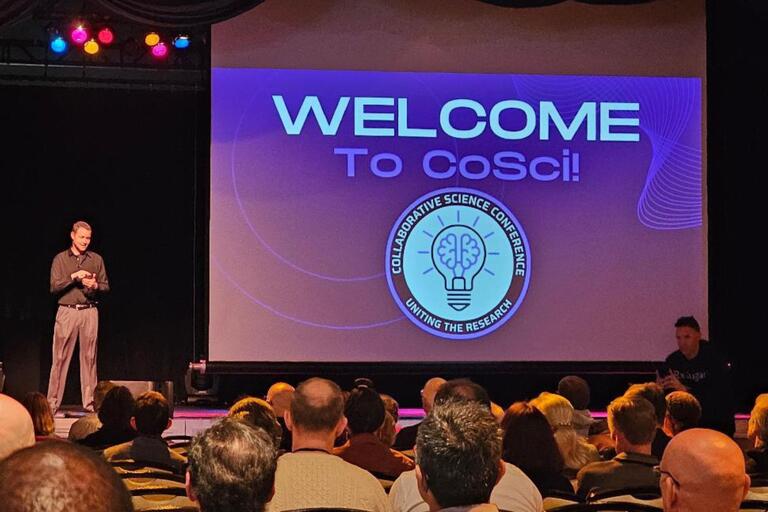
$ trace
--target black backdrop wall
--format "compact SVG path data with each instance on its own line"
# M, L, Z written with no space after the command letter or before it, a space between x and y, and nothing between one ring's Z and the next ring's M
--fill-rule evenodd
M33 389L46 390L55 302L48 292L48 278L52 255L68 246L71 223L80 218L88 220L94 228L92 249L104 256L112 288L100 309L100 337L98 363L100 377L118 379L179 379L192 355L195 267L195 196L198 179L207 188L208 93L24 86L13 85L0 88L3 105L3 150L0 154L1 179L5 205L1 303L3 327L0 360L5 362L8 392L17 393ZM79 403L78 365L72 364L65 403Z
M8 392L15 395L34 389L45 391L50 360L50 341L55 305L47 290L50 258L68 245L68 230L74 219L85 218L94 225L93 249L104 255L114 291L102 306L98 369L102 378L174 379L179 386L187 362L199 355L204 337L209 121L208 92L80 88L0 84L0 171L2 221L0 280L0 361L5 362ZM755 0L708 3L708 162L711 336L731 353L741 410L747 410L756 393L768 390L763 297L766 268L761 252L764 193L762 188L764 120L768 114L762 33L768 15L765 5ZM478 376L502 401L530 396L534 391L557 382L556 374L537 376L535 370L521 377ZM403 403L417 402L414 390L424 379L413 375L405 379L383 375L384 391L412 390ZM240 377L230 381L230 393L262 391L270 376L251 379ZM79 402L78 366L73 362L65 402ZM611 379L595 405L605 401L629 376ZM675 345L670 324L670 347Z

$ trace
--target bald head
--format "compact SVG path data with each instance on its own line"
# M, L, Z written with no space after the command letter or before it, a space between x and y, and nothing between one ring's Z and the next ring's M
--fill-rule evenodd
M662 478L660 482L665 512L707 512L716 510L720 512L733 512L737 511L749 488L749 478L745 472L745 463L742 451L732 439L716 431L696 428L684 431L673 438L666 448L661 462Z
M18 451L0 463L0 500L3 512L128 512L133 510L130 495L121 480L111 467L93 451L68 442L52 440Z
M292 425L301 430L309 432L328 432L334 430L343 417L344 402L341 390L334 382L320 378L313 378L301 383L296 389L290 405L290 412Z
M274 412L277 417L282 417L285 411L289 409L295 389L292 385L284 382L277 382L270 387L266 396L266 400L272 405Z
M438 389L447 381L440 377L435 377L428 380L425 384L421 392L423 409L428 414L431 410L434 404L434 399Z
M18 402L5 394L0 394L0 461L4 459L19 449L31 446L35 443L34 427L29 412Z

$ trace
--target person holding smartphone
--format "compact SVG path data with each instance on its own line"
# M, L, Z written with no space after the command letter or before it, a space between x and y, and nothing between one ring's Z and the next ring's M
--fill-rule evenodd
M74 223L70 236L71 244L69 248L57 254L53 259L50 278L50 292L57 296L59 306L57 311L53 337L53 357L47 397L54 414L60 408L64 391L69 364L78 338L80 342L80 372L82 405L86 411L93 411L93 395L97 380L96 366L98 323L97 301L98 295L109 291L109 284L103 259L97 253L88 250L91 241L92 231L91 226L82 220Z

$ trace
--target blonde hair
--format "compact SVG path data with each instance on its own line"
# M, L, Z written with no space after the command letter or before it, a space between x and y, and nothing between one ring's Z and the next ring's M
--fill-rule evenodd
M749 439L755 439L756 446L768 445L768 394L762 394L757 397L748 422L748 430L747 434Z
M92 231L92 229L90 225L86 222L81 220L82 221L77 221L73 224L72 231L74 233L76 233L78 229L84 229L88 231Z
M588 443L576 432L572 424L574 409L570 402L560 395L547 392L543 392L537 397L528 403L540 410L545 416L553 431L555 439L562 455L566 468L577 470L589 463L600 460L599 454L595 446Z

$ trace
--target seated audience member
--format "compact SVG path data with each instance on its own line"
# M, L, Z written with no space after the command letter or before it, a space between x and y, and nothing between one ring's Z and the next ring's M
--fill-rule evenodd
M748 437L753 443L753 448L747 450L748 462L748 471L752 473L763 473L768 472L768 395L764 395L759 396L751 412L748 424Z
M245 397L236 402L228 411L228 416L237 419L245 421L254 426L260 428L269 434L275 445L276 450L280 450L282 435L282 429L276 418L271 405L267 402L258 398L252 397Z
M52 439L56 439L54 419L46 396L38 392L30 392L25 395L23 404L31 416L34 428L36 441L42 441Z
M583 438L578 435L573 426L573 407L567 399L557 394L543 392L529 403L541 411L547 419L554 433L554 436L564 460L564 473L568 478L572 478L583 467L589 463L599 461L600 457L596 447L590 444Z
M350 508L378 512L389 511L389 506L382 486L376 478L368 472L332 454L334 441L346 428L347 421L343 414L344 406L342 391L335 383L321 378L312 378L300 384L296 389L290 407L285 416L286 424L293 434L292 453L287 453L279 457L275 479L275 495L268 509L273 512L305 508Z
M384 403L386 412L384 421L379 429L375 433L382 443L389 447L393 446L397 433L396 426L399 419L399 404L394 398L386 394L381 394L380 397Z
M737 512L749 489L750 480L746 473L743 453L736 443L728 436L713 430L695 428L684 431L672 438L665 452L659 467L661 491L665 512Z
M502 428L504 432L503 441L502 460L519 468L531 479L543 496L547 496L549 491L558 491L572 493L574 490L569 480L562 474L564 463L550 426L543 414L536 408L524 402L518 402L509 407L502 422Z
M138 433L135 439L106 449L104 453L105 459L110 462L125 460L130 460L150 466L155 465L172 468L180 473L186 462L186 458L171 450L162 438L162 433L171 427L170 409L167 401L163 395L155 391L149 391L142 394L136 399L133 416L130 420L131 427Z
M574 410L572 423L575 430L581 437L588 438L590 427L594 421L588 408L590 400L590 389L588 383L583 378L576 376L566 376L559 381L557 393L567 399L572 405Z
M504 462L505 470L500 480L493 489L491 495L491 502L497 505L500 509L519 512L541 512L543 505L542 498L540 493L532 481L518 468L512 464ZM412 470L401 474L390 489L389 498L394 512L426 512L429 508L428 504L424 501L418 490L416 471ZM479 404L490 413L490 400L485 389L477 384L466 379L457 379L446 382L436 394L432 411L446 404L458 401L471 402Z
M663 388L659 385L653 382L637 384L631 385L623 395L629 397L642 397L652 404L656 415L657 427L652 447L652 454L660 459L666 446L670 440L670 436L665 433L663 429L664 420L666 415L667 403Z
M616 399L609 404L607 413L609 429L618 453L612 460L592 463L582 468L577 475L577 491L580 496L585 497L593 489L619 489L631 487L655 487L658 483L658 477L654 470L659 460L651 454L651 447L657 424L654 409L651 403L640 397L628 397L624 396Z
M193 440L189 452L189 466L187 472L187 494L190 499L199 503L202 512L262 512L273 494L277 454L273 439L267 432L246 422L232 418L224 418L200 434Z
M101 449L123 443L134 439L137 434L131 425L134 407L134 400L128 388L121 386L116 386L107 393L97 416L102 424L100 429L82 439L79 443L92 448Z
M347 419L350 438L347 444L335 450L336 454L346 461L364 469L380 478L391 479L397 478L402 472L415 468L413 461L399 452L391 449L377 438L375 433L381 426L385 419L386 413L384 404L376 390L363 386L352 390L346 402L344 413Z
M675 391L666 396L667 408L666 415L664 421L664 431L671 437L685 430L697 427L702 413L701 407L697 399L690 393L683 391Z
M71 443L55 441L47 441L18 451L0 463L0 509L4 512L133 512L130 496L122 481L109 465L96 454L89 450Z
M94 408L95 412L89 413L75 421L70 427L68 438L71 441L78 441L97 431L102 425L98 418L98 413L106 395L115 385L109 381L99 381L96 386L94 392Z
M433 377L426 382L421 392L421 399L422 405L425 415L428 415L432 408L437 390L447 381L440 377ZM400 451L413 449L418 429L418 423L416 424L407 426L402 428L397 435L394 443L393 448Z
M29 413L21 404L12 398L4 394L0 394L0 462L13 453L18 450L35 444L35 436L33 423Z
M282 430L281 441L279 449L286 453L291 450L292 440L291 432L286 427L284 418L285 412L289 409L295 389L292 385L284 382L277 382L268 389L266 397L266 401L272 406L274 414Z
M498 510L495 505L490 505L492 490L503 475L505 467L501 460L501 437L497 422L488 409L477 402L453 401L436 406L422 423L417 436L416 449L418 463L415 470L418 489L420 494L429 507L430 512L446 509L466 511L491 511Z
M719 352L715 343L703 339L699 324L693 316L679 318L675 323L675 335L679 349L668 356L665 362L668 373L659 377L659 382L666 391L674 390L687 391L696 396L702 406L702 416L700 423L703 427L715 429L733 437L735 430L734 405L730 372L732 367L726 357Z

